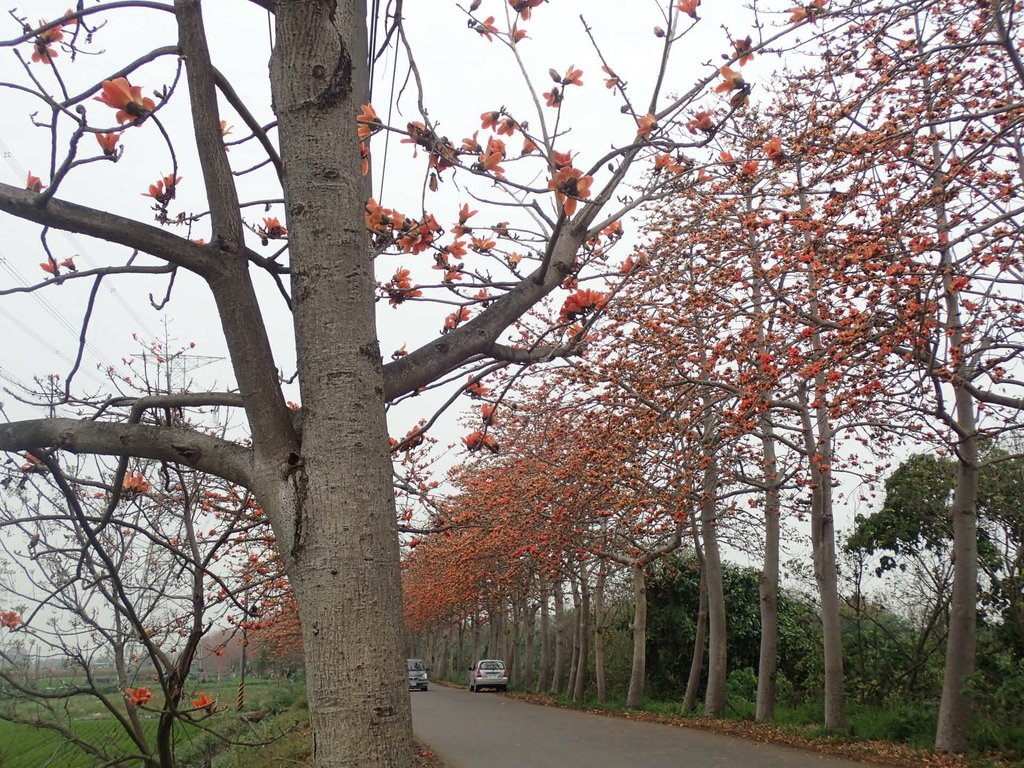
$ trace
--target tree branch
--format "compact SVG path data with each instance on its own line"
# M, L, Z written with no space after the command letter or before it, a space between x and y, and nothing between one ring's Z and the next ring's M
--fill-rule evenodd
M0 182L0 210L16 217L54 228L94 237L141 251L201 275L205 272L207 248L148 224L112 213L56 199L50 199L42 206L38 204L39 194Z
M187 429L111 422L93 422L62 418L23 421L0 425L0 451L31 451L43 448L55 448L76 453L89 453L113 456L129 455L185 464L198 470L219 476L233 483L250 488L253 481L253 460L251 451L233 443Z

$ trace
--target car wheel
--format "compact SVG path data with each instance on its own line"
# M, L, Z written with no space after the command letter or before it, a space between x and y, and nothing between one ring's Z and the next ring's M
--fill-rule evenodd
M428 690L428 686L423 686L422 690L425 692L429 691Z

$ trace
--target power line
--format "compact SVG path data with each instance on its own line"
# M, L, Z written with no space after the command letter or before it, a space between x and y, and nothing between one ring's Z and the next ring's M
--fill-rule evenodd
M52 341L24 322L15 315L4 308L0 306L0 314L22 331L24 335L34 340L44 349L50 349ZM53 347L51 350L54 355L66 363L69 368L74 365L74 360L66 355L59 347ZM80 368L78 372L102 386L106 386L107 382L102 380L87 368Z
M157 338L153 331L148 328L143 320L108 281L106 290L130 317L147 338ZM66 240L84 265L89 268L96 268L97 263L90 255L82 243L70 232L58 230ZM18 177L27 177L27 172L14 157L8 146L0 138L0 153Z
M29 293L52 318L78 342L81 331L77 328L38 291L33 291ZM4 254L0 251L0 266L19 284L26 287L31 285ZM84 347L102 363L108 367L113 367L112 363L101 350L87 340Z

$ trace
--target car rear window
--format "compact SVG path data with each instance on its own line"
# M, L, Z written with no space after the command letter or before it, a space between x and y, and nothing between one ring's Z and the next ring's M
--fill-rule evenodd
M505 668L503 662L499 661L485 661L480 664L480 669L491 670L500 670Z

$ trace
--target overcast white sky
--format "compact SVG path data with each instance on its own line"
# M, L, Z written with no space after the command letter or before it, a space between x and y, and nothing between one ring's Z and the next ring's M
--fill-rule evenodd
M653 28L661 24L665 0L550 0L524 26L531 38L520 47L538 91L550 89L549 68L564 72L571 64L583 70L584 88L573 90L562 121L580 168L633 137L636 124L618 111L619 102L603 86L600 62L579 20L582 13L607 59L640 104L648 100L660 47ZM407 24L426 89L425 98L430 115L456 144L480 127L480 112L506 106L521 120L535 120L531 98L507 49L467 29L465 13L451 0L408 1L405 5ZM134 333L144 342L163 338L165 325L174 347L194 342L193 390L233 388L220 327L202 282L181 272L166 312L152 308L148 296L163 297L166 281L135 276L107 278L100 295L76 389L79 394L109 391L96 367L122 367L122 359L141 350ZM0 388L13 389L39 375L66 375L72 364L89 284L80 280L30 294L0 297ZM142 196L148 185L172 170L169 156L153 124L125 131L120 163L95 163L78 170L61 186L60 197L152 222L151 199ZM267 73L271 39L267 14L247 0L205 0L205 16L215 61L260 121L272 121ZM57 65L71 92L78 92L155 47L176 42L171 16L153 11L129 10L111 14L88 54L73 62L62 50ZM750 12L742 0L705 0L702 24L677 47L667 74L667 93L679 93L720 64L729 39L752 33ZM32 125L31 115L42 105L22 92L5 88L0 113L0 180L22 186L28 171L45 178L49 163L49 133ZM385 175L382 179L383 137L374 138L375 190L384 205L418 216L423 192L424 158L412 159L409 146L391 139ZM44 277L38 229L0 213L0 288L35 283ZM434 336L451 306L406 305L396 310L379 303L380 347L385 358L405 343L411 349ZM175 139L182 185L172 211L203 211L202 188L181 95L160 116ZM400 126L419 118L411 82L397 104L391 98L396 62L393 48L378 64L373 101L380 117ZM285 376L293 374L294 358L291 321L274 285L260 273L257 278L278 363ZM126 252L90 238L56 232L49 237L57 260L73 255L80 269L125 261ZM438 193L427 193L427 206L449 227L471 191L485 196L494 191L464 176L446 180ZM266 169L239 181L243 200L279 197L280 189ZM173 79L175 61L168 56L131 78L148 93ZM392 413L391 434L402 436L437 398L424 397ZM22 0L19 10L34 20L62 16L69 0ZM426 255L422 264L389 256L379 260L378 277L386 280L398 266L412 267L416 280L432 279ZM0 82L27 84L26 70L10 49L0 49ZM457 425L454 411L434 430L441 443L456 443L466 429ZM743 71L749 81L767 78L780 59L761 56ZM767 36L788 20L787 2L778 2L775 12L760 16ZM477 16L494 15L505 29L506 0L484 0ZM0 391L8 419L40 415ZM481 210L472 223L483 227L509 217L507 209ZM90 124L110 124L110 108L90 101L88 109ZM241 168L259 157L249 146L232 148L231 159ZM21 32L13 17L0 16L0 40ZM226 107L223 116L241 137L241 121ZM37 63L29 70L47 84L52 73ZM397 85L401 88L407 72L404 56L397 61ZM261 206L246 217L254 225L265 215ZM200 222L190 236L208 236ZM279 205L269 212L285 218ZM287 396L298 401L297 386ZM29 45L19 49L27 60Z
M600 63L578 17L583 14L609 62L628 84L633 98L643 103L650 91L660 41L652 34L666 3L552 0L535 11L533 20L523 25L531 37L521 48L538 91L550 88L547 69L582 68L585 88L574 89L563 119L582 166L617 142L628 141L635 129L630 118L618 114L618 101L603 87ZM479 128L480 112L504 106L530 120L533 105L508 50L466 28L466 16L455 2L405 3L409 29L423 77L429 114L456 143ZM96 391L103 382L95 367L113 365L139 349L131 337L163 338L165 318L170 336L182 344L196 342L195 355L223 358L223 341L201 282L182 273L166 313L150 307L148 296L162 297L165 281L134 276L109 278L102 289L78 383L83 390ZM0 366L4 387L49 373L66 374L73 358L88 286L82 281L27 295L0 299L0 330L5 340ZM154 126L144 125L124 133L124 156L119 163L96 163L77 170L62 186L59 196L151 221L150 200L140 195L150 183L171 170L171 162ZM204 11L216 61L260 120L272 120L266 76L270 45L267 13L244 0L208 0ZM154 11L130 10L111 14L91 49L99 54L71 60L63 50L56 62L71 91L77 92L156 46L174 44L171 16ZM750 14L738 0L718 0L701 9L703 24L678 47L669 69L669 92L683 89L714 66L728 46L723 24L736 36L748 32ZM50 151L47 132L32 125L31 116L41 105L21 92L6 90L0 120L0 179L22 185L29 170L45 179ZM0 215L0 287L34 282L43 277L37 229ZM385 356L405 343L414 348L438 329L450 307L393 309L380 303L381 350ZM424 158L411 160L409 146L390 141L382 202L416 216L420 208ZM180 105L160 114L176 142L182 183L173 210L202 210L201 184ZM125 254L88 238L54 232L49 238L58 259L73 255L80 268L124 260ZM262 279L268 321L281 369L290 376L294 363L289 317L269 280ZM461 179L428 196L428 207L450 226L461 203L470 201ZM374 101L381 118L386 117L395 63L393 50L378 65ZM165 58L132 78L149 92L171 80L174 60ZM279 190L268 172L240 181L243 200L278 196ZM231 386L229 367L215 364L193 371L197 383L222 389ZM34 0L19 7L33 20L62 15L67 0ZM26 71L10 50L2 50L0 80L26 84ZM418 117L411 84L391 118L398 126ZM505 28L505 0L485 0L477 15L495 15L498 27ZM90 102L89 119L93 125L110 122L110 109ZM482 210L473 223L484 226L509 216ZM418 414L401 415L391 430L403 435ZM773 63L756 62L747 68L749 78L768 73ZM241 166L257 155L240 146L230 156ZM386 279L401 260L383 258L378 273ZM20 30L9 15L0 37L13 38ZM28 415L6 395L3 399L11 417ZM46 84L51 82L47 68L35 63L29 69ZM374 140L376 171L382 167L382 138ZM225 109L226 120L241 134L240 121ZM398 61L398 86L406 77L405 61ZM248 219L256 224L265 213L258 207ZM784 16L763 17L769 25L781 24ZM191 236L207 235L200 223Z

